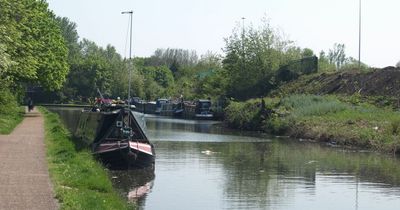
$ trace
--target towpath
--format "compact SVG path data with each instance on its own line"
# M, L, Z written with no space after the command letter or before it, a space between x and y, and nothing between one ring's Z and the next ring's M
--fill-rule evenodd
M24 119L14 130L10 135L0 135L0 210L27 209L35 209L39 210L50 209L58 209L58 203L54 196L52 185L49 176L45 152L46 153L44 141L44 119L40 113L35 110L26 114Z

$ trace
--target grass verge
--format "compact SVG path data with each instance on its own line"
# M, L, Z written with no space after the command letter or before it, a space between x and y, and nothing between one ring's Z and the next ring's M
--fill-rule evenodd
M113 189L112 184L104 167L94 159L89 150L77 150L78 147L73 143L71 135L63 125L58 116L41 107L40 110L44 115L45 121L45 125L47 153L50 174L55 190L56 196L60 203L61 209L134 209L134 207L129 204L120 197L117 192Z
M254 104L254 101L242 102L240 104L234 103L228 106L226 110L229 124L247 125L269 133L289 135L293 137L310 139L329 142L340 145L353 146L368 148L385 152L400 153L400 113L389 109L378 108L372 105L364 103L356 105L340 101L337 97L333 96L299 95L291 95L277 100L270 100L273 102L265 107L269 110L261 110L259 105ZM268 113L264 117L263 113ZM246 129L246 126L240 126Z
M0 134L10 134L17 125L22 121L24 112L24 107L19 107L12 110L10 110L7 112L0 113Z

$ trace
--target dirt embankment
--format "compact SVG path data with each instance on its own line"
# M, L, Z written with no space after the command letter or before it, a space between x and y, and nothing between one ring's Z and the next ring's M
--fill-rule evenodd
M299 93L323 95L324 94L340 94L349 95L358 94L363 97L383 97L386 99L385 103L389 103L394 106L400 107L400 68L391 67L387 67L382 69L376 69L366 72L361 72L357 70L345 71L333 73L324 73L312 76L306 76L297 80L282 86L279 92L286 94L292 94ZM381 102L377 101L375 102L379 103Z
M378 95L383 96L400 97L400 68L389 67L382 69L375 69L370 72L364 73L359 72L355 71L346 72L342 72L330 75L323 74L316 78L315 79L321 82L322 85L320 89L320 93L327 94L338 93L347 94L352 95L350 94L358 93L365 96L374 96Z

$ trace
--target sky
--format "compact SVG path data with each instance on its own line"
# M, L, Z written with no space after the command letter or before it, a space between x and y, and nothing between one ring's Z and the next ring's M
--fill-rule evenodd
M262 19L266 17L270 20L270 24L284 33L288 39L294 41L296 45L302 48L311 48L317 55L322 49L326 52L333 48L334 43L343 43L346 47L346 55L358 59L359 34L358 36L359 0L47 0L50 8L58 16L67 17L78 25L77 30L81 38L86 38L104 47L111 43L123 57L129 57L129 43L127 39L129 16L121 14L122 11L133 10L133 56L143 57L152 55L157 48L178 48L194 50L200 55L210 51L222 54L225 44L224 39L230 36L234 28L241 25L244 16L244 25L257 27L262 23ZM361 61L373 67L379 67L394 66L400 59L400 0L362 0Z

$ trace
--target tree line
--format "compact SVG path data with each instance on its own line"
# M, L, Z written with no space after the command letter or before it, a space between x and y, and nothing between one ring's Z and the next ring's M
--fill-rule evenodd
M0 0L0 107L2 112L7 112L11 106L15 106L15 102L23 97L25 93L25 89L28 84L34 84L53 91L62 88L69 70L67 58L68 50L65 44L65 41L55 17L55 14L48 9L48 5L45 1L27 0Z
M163 97L178 97L183 95L186 99L205 98L225 98L243 100L250 98L263 96L278 86L280 82L277 78L277 71L283 66L295 60L315 56L311 49L297 47L293 41L285 39L282 33L270 25L269 21L263 19L263 24L259 27L250 26L243 29L238 25L229 37L225 39L224 56L211 52L199 56L195 50L169 48L165 49L157 49L150 57L137 57L132 60L131 89L131 95L150 100ZM128 94L129 62L118 54L113 46L109 45L105 48L99 47L95 43L85 39L78 41L78 35L76 31L76 24L71 22L66 18L57 18L69 48L69 58L70 70L65 85L59 93L60 102L78 101L97 96L97 88L106 96L126 98ZM337 71L355 64L355 60L346 57L344 44L335 44L326 56L324 52L320 53L318 67L320 71Z
M157 49L150 57L136 57L131 62L120 55L113 46L109 45L105 47L98 46L95 42L85 39L80 40L77 30L77 25L65 17L58 17L48 9L48 4L43 0L0 0L0 88L2 101L8 96L21 100L24 96L28 87L40 87L46 91L43 98L50 102L71 103L88 102L90 98L98 96L98 88L105 96L127 98L129 74L128 69L132 69L131 80L131 95L150 100L162 97L177 97L183 95L186 99L205 98L225 98L243 100L250 98L263 96L278 86L280 82L277 78L277 72L279 68L295 60L314 56L314 52L307 48L302 49L286 38L282 32L271 26L270 22L264 18L260 27L249 26L242 29L239 24L234 29L231 35L225 39L224 55L208 52L200 56L193 50L168 48L164 49ZM319 71L336 71L356 64L355 59L345 57L345 46L341 44L335 44L332 50L327 54L320 52L318 62Z

